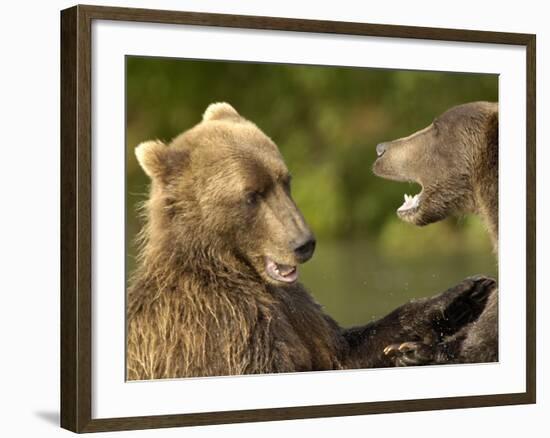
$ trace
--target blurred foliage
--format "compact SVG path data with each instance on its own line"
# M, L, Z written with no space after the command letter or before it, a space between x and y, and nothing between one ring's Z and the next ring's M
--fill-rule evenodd
M454 105L477 100L498 101L498 76L491 75L333 67L180 60L161 58L127 57L126 73L127 99L127 223L129 265L131 269L134 249L131 243L140 225L135 213L135 205L146 197L148 181L135 160L134 147L142 141L157 138L167 141L199 122L206 107L212 102L227 101L242 115L255 123L277 143L293 175L293 196L318 238L321 253L330 247L345 254L353 241L368 241L369 260L381 260L372 254L388 258L401 268L423 263L424 268L417 268L418 295L428 295L438 290L423 290L422 273L424 269L426 279L431 278L436 267L441 270L447 256L456 269L432 287L445 288L469 274L487 271L494 275L496 270L487 236L478 221L473 219L452 219L421 229L399 222L394 211L401 204L404 192L415 193L420 188L376 178L371 171L377 143L407 135L431 123L434 117ZM306 284L319 282L319 270L314 271L318 255L303 268L302 278ZM321 283L312 291L323 304L335 298ZM360 268L348 288L365 291ZM360 322L345 310L336 311L342 323ZM321 269L336 277L342 277L333 268L338 263L326 264ZM470 261L465 264L455 263L458 256Z

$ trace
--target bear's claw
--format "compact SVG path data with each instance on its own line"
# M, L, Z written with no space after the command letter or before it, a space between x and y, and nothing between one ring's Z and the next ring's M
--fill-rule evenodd
M421 342L405 342L403 343L392 344L385 347L383 351L386 356L388 357L394 362L395 366L407 366L424 365L430 363L433 358L433 352L430 346Z

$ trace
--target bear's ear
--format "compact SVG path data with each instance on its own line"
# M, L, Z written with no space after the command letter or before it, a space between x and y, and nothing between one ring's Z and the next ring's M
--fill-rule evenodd
M203 121L207 121L227 119L238 119L241 117L238 113L230 104L223 102L219 103L214 103L209 105L203 115Z
M136 147L135 152L138 162L146 174L152 179L161 178L164 172L165 164L164 164L167 147L164 143L158 140L149 141L143 142Z
M162 183L168 185L173 178L181 174L188 160L188 152L180 148L169 147L158 139L141 143L136 147L135 152L138 162L145 172L151 179Z

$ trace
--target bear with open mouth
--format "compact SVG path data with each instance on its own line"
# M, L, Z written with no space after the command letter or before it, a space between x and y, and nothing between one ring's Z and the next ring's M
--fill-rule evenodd
M422 187L420 193L413 195L405 194L403 203L397 210L397 214L402 220L418 226L428 225L453 215L476 214L481 217L490 235L495 253L498 247L498 103L474 102L453 107L438 117L428 126L406 137L392 141L378 144L376 148L377 158L373 166L374 174L387 179L417 183ZM490 295L486 306L479 318L439 344L416 342L405 342L389 345L386 349L386 354L394 359L398 365L413 365L431 363L493 362L498 360L498 291L496 287Z
M132 380L325 370L393 366L393 361L383 353L384 346L402 339L427 339L444 330L455 332L478 316L494 283L485 277L468 279L438 296L404 304L384 318L353 329L343 329L329 316L298 281L299 265L308 261L315 252L316 239L292 198L290 173L275 143L254 124L243 117L228 103L216 103L208 107L199 123L167 144L157 140L144 142L136 148L136 157L143 170L151 179L149 198L143 207L144 225L141 232L136 269L130 278L127 297L127 379Z

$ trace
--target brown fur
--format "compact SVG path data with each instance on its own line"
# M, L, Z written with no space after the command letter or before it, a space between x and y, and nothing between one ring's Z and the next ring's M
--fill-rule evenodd
M128 295L128 379L141 379L331 369L340 369L346 346L337 324L322 312L319 306L299 283L279 284L266 275L264 258L268 255L279 263L295 265L301 262L293 250L295 243L312 235L289 195L289 173L275 144L250 122L242 118L228 104L216 104L209 107L201 123L178 137L168 146L158 142L147 142L137 148L138 159L152 181L150 198L145 207L146 224L141 234L141 248L138 266L131 280Z
M127 315L127 376L129 380L341 369L348 368L392 366L392 362L382 354L382 346L404 338L424 338L426 333L437 331L446 309L477 289L487 290L484 280L467 280L455 288L439 296L402 306L383 319L355 329L345 330L326 314L299 282L280 282L267 271L267 258L281 264L294 266L307 260L312 255L312 234L290 195L290 176L276 145L253 124L243 118L228 104L215 104L208 107L202 122L173 140L168 146L159 141L144 142L136 150L138 161L152 181L149 199L142 209L145 223L141 233L138 263L129 285ZM303 242L308 242L308 251L301 251Z
M451 215L473 213L479 215L483 220L492 240L495 253L498 248L498 103L476 102L454 107L447 111L427 127L407 137L377 145L378 157L373 169L377 175L390 179L416 182L422 186L419 207L397 214L405 221L421 226L441 220ZM477 320L448 339L434 350L436 358L421 354L421 360L440 362L488 362L498 360L498 291L495 287L488 301L487 306ZM410 345L406 352L410 356L418 355L418 351L425 349L425 345L418 345L418 349ZM395 356L400 360L400 354Z

